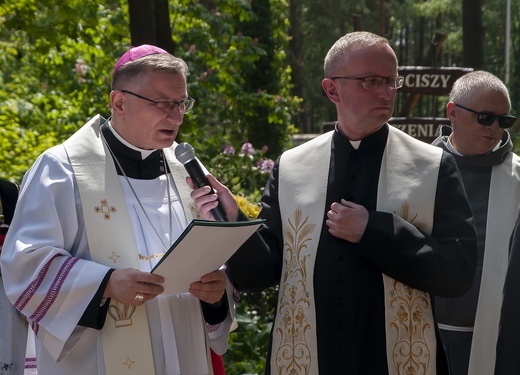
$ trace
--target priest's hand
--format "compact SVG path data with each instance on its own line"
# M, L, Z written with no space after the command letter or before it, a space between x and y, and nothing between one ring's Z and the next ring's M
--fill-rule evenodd
M137 306L141 305L145 302L154 298L164 291L164 287L160 284L164 282L164 277L147 272L143 272L132 268L125 269L117 269L112 272L108 281L103 297L106 298L111 298L128 306Z
M210 173L207 177L215 193L213 194L209 194L211 190L209 186L206 186L196 189L190 177L187 177L186 181L193 190L191 193L191 197L198 208L201 217L205 219L214 220L214 219L210 211L218 205L222 205L223 208L229 221L236 221L238 217L238 205L236 202L235 198L228 188L215 179Z
M331 208L327 213L327 219L326 223L329 228L329 233L334 236L343 239L352 243L359 243L365 231L368 222L369 214L367 210L364 206L342 199L341 203L337 202L332 203Z
M218 303L222 298L225 292L226 286L226 278L224 270L218 270L202 276L200 281L190 284L189 292L199 299L210 304Z

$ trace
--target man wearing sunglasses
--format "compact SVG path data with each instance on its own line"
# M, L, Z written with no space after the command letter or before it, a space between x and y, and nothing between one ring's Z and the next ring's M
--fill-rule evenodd
M474 71L463 76L454 83L447 106L447 113L452 125L441 127L441 135L432 143L453 155L460 170L467 195L473 211L478 238L478 260L477 271L472 288L460 298L436 298L436 310L439 323L447 349L453 375L482 374L493 374L502 292L508 260L508 246L520 202L520 159L513 152L513 143L507 129L514 125L516 118L510 115L511 103L507 88L501 80L492 74L484 71Z

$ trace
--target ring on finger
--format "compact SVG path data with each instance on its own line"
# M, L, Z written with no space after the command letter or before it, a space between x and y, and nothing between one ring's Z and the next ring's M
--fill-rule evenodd
M141 302L145 301L144 300L144 295L140 293L137 293L134 298L134 301Z

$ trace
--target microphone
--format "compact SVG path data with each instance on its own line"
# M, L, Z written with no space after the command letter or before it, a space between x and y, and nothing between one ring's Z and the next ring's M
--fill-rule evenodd
M210 183L201 167L201 165L195 156L195 152L193 148L189 143L183 142L178 145L175 149L175 155L179 162L184 165L189 175L192 179L197 189L207 185L211 187ZM220 204L210 211L217 222L218 221L228 221L224 210ZM212 188L210 193L215 193Z

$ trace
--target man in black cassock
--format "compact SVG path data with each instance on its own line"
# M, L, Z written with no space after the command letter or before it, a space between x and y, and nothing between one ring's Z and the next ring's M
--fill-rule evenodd
M336 107L338 119L335 129L286 152L277 160L263 195L261 216L266 225L227 262L227 270L237 288L249 292L259 291L269 286L279 284L278 304L268 351L266 374L449 374L448 365L435 319L431 295L459 296L471 286L476 266L476 235L471 212L457 167L452 156L437 148L419 141L388 125L393 109L397 91L403 84L403 77L398 76L397 59L387 40L369 32L353 32L335 42L325 59L322 88ZM209 176L216 193L208 195L208 188L195 189L191 195L204 218L212 219L210 210L218 204L223 205L230 220L243 219L228 189Z

